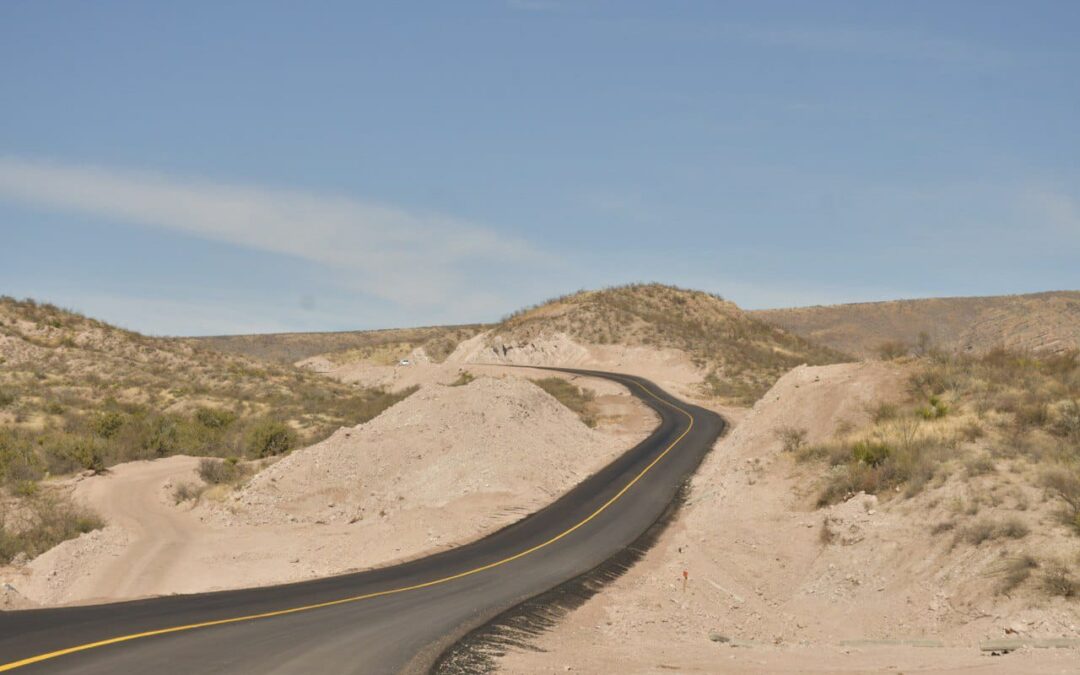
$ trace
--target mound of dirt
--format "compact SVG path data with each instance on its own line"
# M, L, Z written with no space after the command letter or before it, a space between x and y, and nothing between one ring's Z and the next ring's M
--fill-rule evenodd
M522 379L481 377L463 386L428 386L364 426L340 430L325 441L292 454L257 475L224 505L234 520L247 524L290 523L354 523L368 519L384 519L400 522L411 513L430 521L435 538L445 539L449 523L438 514L468 501L504 499L523 509L535 508L575 483L621 449L611 437L586 428L571 411L533 384Z

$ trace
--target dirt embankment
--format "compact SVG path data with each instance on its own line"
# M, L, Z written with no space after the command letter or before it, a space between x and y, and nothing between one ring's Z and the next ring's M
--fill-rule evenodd
M513 651L499 663L505 672L553 672L571 668L577 672L801 672L955 670L986 672L1074 672L1080 661L1074 649L1016 653L995 662L979 654L978 641L1015 635L1053 637L1075 635L1080 621L1075 605L1064 600L1035 608L1023 598L995 597L988 572L994 562L978 549L950 546L949 539L931 537L930 528L947 517L948 501L929 493L912 500L859 496L819 512L812 497L818 476L784 452L776 431L782 427L805 428L810 444L827 440L843 425L859 426L867 422L870 405L901 398L907 376L904 367L880 362L797 368L782 378L713 451L693 481L691 495L681 515L639 565L535 642L540 651ZM910 640L940 641L944 647L912 647ZM824 518L829 518L829 542L822 540ZM684 588L682 571L690 576Z
M341 430L319 444L295 452L257 474L237 491L177 505L173 497L176 485L197 481L197 458L181 457L119 465L105 475L72 481L73 497L102 513L110 526L64 543L24 565L0 570L9 602L49 604L90 602L287 582L380 565L431 552L483 536L548 503L649 433L654 415L618 385L588 381L598 392L599 425L591 430L575 414L532 383L518 377L481 377L460 387L432 383L368 423Z

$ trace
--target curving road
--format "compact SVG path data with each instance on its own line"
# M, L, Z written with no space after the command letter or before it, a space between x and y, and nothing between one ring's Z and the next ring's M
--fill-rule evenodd
M557 369L581 375L608 378L622 383L660 415L661 423L649 437L544 509L475 543L397 566L286 585L78 607L0 613L0 672L110 674L121 672L170 673L378 673L425 672L446 647L499 613L598 566L633 542L661 516L682 482L695 469L726 425L716 413L681 402L643 378L595 371Z

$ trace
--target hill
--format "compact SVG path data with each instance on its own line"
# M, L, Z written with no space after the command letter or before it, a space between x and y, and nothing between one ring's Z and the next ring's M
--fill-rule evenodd
M422 348L429 360L442 362L459 343L485 329L484 325L475 324L360 331L289 333L195 337L179 339L192 347L206 348L283 364L292 364L311 357L340 354L342 359L364 359L389 362Z
M84 468L98 470L114 462L183 453L232 456L277 454L301 442L320 440L338 427L363 422L400 398L396 395L330 381L311 373L193 346L184 340L148 337L45 304L0 297L0 486L10 481L33 481L47 473L58 474Z
M824 364L846 360L846 356L747 314L734 304L714 294L657 284L635 284L598 290L577 292L520 311L508 317L483 335L481 348L470 355L469 359L553 365L575 361L574 353L591 352L581 362L599 366L630 349L639 348L638 353L664 351L682 353L703 381L705 393L740 402L754 401L786 371L800 364Z
M748 312L752 316L837 350L863 357L876 356L882 348L895 351L915 347L924 333L930 345L949 351L982 353L998 347L1055 353L1080 348L1080 291L1054 291L1024 295L906 300L756 311Z

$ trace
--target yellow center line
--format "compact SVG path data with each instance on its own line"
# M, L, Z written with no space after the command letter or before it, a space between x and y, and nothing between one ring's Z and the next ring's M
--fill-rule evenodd
M8 671L36 663L75 653L143 638L221 625L250 621L302 612L422 589L442 584L473 575L510 563L551 545L569 535L596 518L618 500L659 462L690 432L694 424L693 416L686 410L661 398L639 382L616 377L610 378L624 383L636 385L643 391L665 405L686 415L689 421L687 428L662 452L606 502L582 520L566 530L537 545L500 560L455 574L412 585L286 609L183 625L124 635L49 652L0 665L0 672Z

